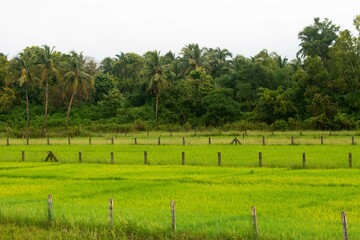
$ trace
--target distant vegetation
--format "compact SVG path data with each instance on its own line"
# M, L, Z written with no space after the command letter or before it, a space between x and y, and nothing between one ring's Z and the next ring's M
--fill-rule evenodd
M54 135L65 136L90 135L94 132L121 132L151 130L163 130L170 131L211 128L234 129L282 130L321 129L325 130L360 129L360 15L353 20L357 33L353 34L348 30L342 30L330 20L315 18L313 24L306 27L299 32L298 36L301 41L296 59L290 60L273 52L262 50L254 56L249 58L239 55L235 56L226 49L201 47L197 44L187 44L178 55L172 52L162 53L156 50L148 52L141 56L135 53L122 53L104 59L99 63L79 52L62 53L47 45L27 47L15 57L10 59L0 52L0 132L13 137L36 137Z

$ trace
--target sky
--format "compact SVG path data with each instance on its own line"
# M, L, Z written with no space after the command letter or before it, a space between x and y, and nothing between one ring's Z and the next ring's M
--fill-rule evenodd
M132 52L143 54L148 51L157 50L164 54L169 51L179 54L183 47L192 43L197 43L202 47L227 49L235 55L253 56L265 48L270 52L275 52L289 59L294 59L299 48L298 33L305 27L314 23L314 17L327 18L343 29L348 29L354 34L358 34L352 24L354 17L360 13L360 0L354 0L204 0L27 0L2 0L0 6L0 52L7 54L10 58L21 52L25 47L35 45L40 46L44 45L55 46L56 50L66 53L73 50L100 61L106 57L113 57L121 52Z

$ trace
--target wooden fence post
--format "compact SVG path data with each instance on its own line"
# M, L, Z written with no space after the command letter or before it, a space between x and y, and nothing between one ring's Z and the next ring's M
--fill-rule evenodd
M26 140L26 144L29 145L29 138L27 136Z
M114 164L114 152L111 152L111 164Z
M113 225L113 213L114 203L113 198L110 198L109 201L109 221L110 225Z
M182 165L185 165L185 152L182 152Z
M208 140L208 144L211 145L211 138L209 136Z
M90 136L89 141L89 145L93 144L92 143L92 140Z
M323 141L323 136L321 136L321 144L322 146L324 142Z
M306 152L302 153L302 158L303 168L307 167L306 166L306 153L304 153Z
M147 151L144 151L144 163L145 165L148 164L147 157Z
M265 136L262 136L262 145L266 145L266 143Z
M9 142L9 138L7 138L7 142L6 145L9 146L10 145Z
M50 145L50 140L51 139L47 138L47 145Z
M352 153L349 153L348 157L349 155L349 167L352 168Z
M171 204L171 208L172 224L172 231L175 232L176 232L176 202L173 200L172 199L170 206Z
M22 151L22 161L25 161L25 151Z
M254 205L251 209L252 214L253 230L254 236L254 240L258 240L258 228L257 217L256 208Z
M348 232L347 221L346 212L342 212L341 214L342 222L343 236L343 240L347 240L349 239L348 236Z
M221 166L221 152L218 152L218 166Z
M184 146L186 143L185 141L185 137L182 137L182 142Z
M50 193L48 196L48 220L51 221L53 220L52 203L52 196Z
M137 145L137 138L135 136L134 140L134 144Z
M262 152L259 152L259 167L262 167Z
M114 145L114 137L112 137L111 140L111 144Z
M158 145L161 145L161 139L162 138L158 137Z
M291 136L291 145L294 145L294 136Z
M68 145L71 145L71 140L72 139L68 138Z
M82 161L82 152L79 152L79 156L78 154L79 158L79 163L83 162Z
M352 145L355 145L355 139L353 135L352 138Z

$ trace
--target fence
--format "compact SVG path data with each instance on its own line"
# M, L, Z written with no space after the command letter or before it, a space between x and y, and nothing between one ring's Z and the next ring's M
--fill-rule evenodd
M243 134L242 139L238 138L240 135L238 134L233 136L203 136L197 135L185 137L166 136L151 137L145 136L119 136L102 138L98 137L80 138L38 138L32 139L28 138L24 139L19 138L13 139L8 138L6 139L0 140L0 145L7 145L5 146L15 145L86 145L84 144L93 145L169 145L219 145L233 144L238 145L300 145L356 145L356 141L355 136L337 136L331 135L326 138L323 136L316 136L318 135L310 136L300 135L295 137L294 135L288 136L277 136L273 135L265 136L266 135L258 136L259 135L250 136Z
M297 225L304 225L293 228L295 220L290 220L294 217L290 216L286 219L273 217L269 219L261 210L253 206L247 210L248 214L243 216L238 216L241 221L234 221L235 224L239 224L231 234L227 236L233 239L252 239L256 240L263 239L293 239L292 236L298 237L295 239L339 239L341 235L343 240L356 239L360 236L360 229L356 228L351 228L351 224L348 220L346 212L337 213L339 218L334 222L329 222L330 226L323 225L321 230L319 230L320 222L326 222L321 220L313 226L312 221L308 224L304 222L297 222ZM182 227L181 224L187 224L188 220L180 218L188 217L181 213L182 209L177 207L176 201L172 200L169 205L167 219L162 219L163 229L167 229L169 235L174 236L179 235L179 236L194 235L187 229ZM116 207L114 198L109 198L108 203L108 214L102 215L110 227L123 228L127 227L128 222L122 215L122 222L118 216L125 210L126 206ZM56 222L58 214L57 207L61 208L61 200L54 200L53 195L49 193L47 200L47 222ZM91 211L82 207L81 211L84 213ZM145 222L144 219L138 219L139 222ZM269 229L276 226L280 229ZM202 232L202 234L209 234L209 232ZM84 215L81 219L87 218ZM333 231L338 231L335 235ZM222 234L221 231L216 234ZM107 205L105 201L103 205ZM190 222L195 220L190 219ZM244 224L247 226L240 226ZM299 232L295 233L297 229ZM146 236L150 238L153 236ZM197 216L201 219L201 216ZM75 224L73 221L71 224ZM196 213L200 215L201 213Z
M249 165L245 165L240 163L240 160L238 164L226 164L226 159L223 158L221 152L217 152L217 166L223 166L225 162L225 166L246 166L255 167L257 166L261 168L265 165L268 167L282 167L286 166L286 160L283 160L282 164L277 165L273 163L270 165L266 164L267 159L263 157L263 152L258 152L258 163L257 165L255 159L249 159ZM37 152L31 151L31 158L27 159L25 151L21 151L21 162L30 161L34 161L34 154L37 160L39 159L38 155L42 155L45 162L57 162L60 160L56 156L57 154L52 151L49 151L44 154L44 152ZM185 151L182 151L181 154L179 152L179 159L166 163L160 163L162 162L155 159L151 160L154 164L175 165L184 165L188 164L192 165L196 165L196 161L194 161L186 157L187 156ZM115 154L122 155L122 152L115 152L113 151L108 153L109 157L107 161L105 156L100 157L101 161L97 161L97 163L126 164L130 163L118 158L115 162ZM302 152L298 159L298 163L294 164L293 160L287 167L298 168L308 168L307 164L309 163L306 152ZM345 157L343 157L339 162L341 167L345 167L347 162L349 168L353 168L353 155L351 151L347 155L347 161ZM79 163L90 162L88 163L94 162L93 160L87 161L88 159L84 156L83 152L79 151L77 159ZM148 156L149 155L148 151L143 151L143 162L146 165L150 164ZM64 162L76 162L74 154L72 154L71 160L68 159ZM139 157L142 153L140 152L132 152L137 155L134 159L139 159ZM211 165L215 165L210 162L215 163L215 156L212 162L210 158L207 162ZM86 152L85 156L88 156L91 160L91 152ZM136 164L141 164L138 160ZM234 162L233 158L230 162ZM314 165L309 167L314 168Z

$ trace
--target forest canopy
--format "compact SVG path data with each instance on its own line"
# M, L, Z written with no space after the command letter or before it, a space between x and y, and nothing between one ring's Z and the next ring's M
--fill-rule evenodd
M297 34L300 41L296 59L291 60L274 52L268 52L265 48L253 57L235 56L227 49L202 47L195 43L191 43L183 47L180 53L151 50L142 55L133 52L121 53L98 62L80 52L63 53L48 45L27 47L12 59L0 52L0 132L18 137L55 135L84 135L94 132L123 132L155 129L170 130L210 128L275 130L304 129L327 130L360 129L360 14L354 18L355 34L348 30L343 30L329 19L315 18L313 24L305 27Z

